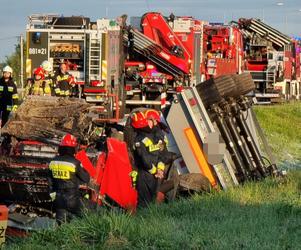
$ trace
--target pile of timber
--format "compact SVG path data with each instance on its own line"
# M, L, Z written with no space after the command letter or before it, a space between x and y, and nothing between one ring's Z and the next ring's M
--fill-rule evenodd
M29 96L20 106L17 111L5 125L2 130L2 132L10 135L16 138L26 140L34 140L57 143L66 133L70 133L77 137L81 141L87 141L87 133L92 123L92 119L89 115L89 108L91 105L82 100L75 98L44 97L36 96Z

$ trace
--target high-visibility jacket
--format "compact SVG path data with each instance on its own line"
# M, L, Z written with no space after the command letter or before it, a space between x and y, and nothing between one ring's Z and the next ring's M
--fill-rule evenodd
M30 95L46 96L50 96L51 94L51 89L49 83L49 81L44 79L38 80L30 79L27 81L27 85L25 89L25 96Z
M66 97L71 95L71 90L72 88L70 84L70 80L72 76L67 72L63 74L63 73L59 72L55 77L55 92L56 96Z
M152 132L148 133L142 132L138 132L138 133L135 139L134 146L134 151L135 163L138 169L142 169L147 171L152 174L156 174L157 170L157 169L164 170L165 166L165 164L161 159L161 154L165 154L167 153L162 151L162 146L163 146L161 141L156 139L156 135L153 130Z
M57 156L50 162L49 166L52 176L53 183L52 183L54 191L59 192L63 191L67 189L73 189L75 192L78 191L79 185L82 183L88 183L90 179L89 175L83 168L78 160L71 156L67 155Z
M54 88L54 75L50 73L47 75L46 75L44 79L45 85L44 89L45 95L55 95Z
M164 131L159 125L156 125L152 130L153 135L154 133L154 141L155 141L160 144L160 148L159 161L161 161L165 164L170 164L174 160L175 154L171 152L168 151L167 148L169 142L165 132Z
M19 96L18 96L16 84L14 82L11 78L7 81L6 82L3 76L0 80L0 111L8 113L17 109L19 100Z

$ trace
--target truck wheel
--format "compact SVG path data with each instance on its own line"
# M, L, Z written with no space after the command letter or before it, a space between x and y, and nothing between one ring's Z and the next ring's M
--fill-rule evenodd
M182 190L198 192L210 192L211 190L211 185L207 177L199 173L190 173L188 174L184 174L179 176L180 180L179 185L180 186Z

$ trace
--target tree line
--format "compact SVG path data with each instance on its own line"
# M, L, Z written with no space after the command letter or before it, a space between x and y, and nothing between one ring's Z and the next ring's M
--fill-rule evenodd
M15 48L13 52L4 59L4 61L0 63L0 69L2 70L5 65L9 65L13 70L13 77L17 84L17 87L21 87L21 80L20 82L21 76L21 53L20 44L15 44ZM23 70L24 74L23 78L25 83L26 77L25 71L26 65L25 66L26 58L26 44L24 40L23 47L23 55L24 61Z

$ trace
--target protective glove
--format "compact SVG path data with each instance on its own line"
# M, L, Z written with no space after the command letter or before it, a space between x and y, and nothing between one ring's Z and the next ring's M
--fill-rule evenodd
M50 192L50 197L52 201L54 201L56 197L56 192L52 192L51 194Z

